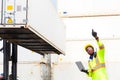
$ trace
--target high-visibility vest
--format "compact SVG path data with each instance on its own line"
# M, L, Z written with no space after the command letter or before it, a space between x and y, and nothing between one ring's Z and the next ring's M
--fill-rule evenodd
M105 66L104 54L105 50L102 43L99 41L97 42L98 44L99 49L96 54L96 57L93 57L93 59L88 61L88 73L89 71L88 76L92 77L92 80L108 80L108 79Z

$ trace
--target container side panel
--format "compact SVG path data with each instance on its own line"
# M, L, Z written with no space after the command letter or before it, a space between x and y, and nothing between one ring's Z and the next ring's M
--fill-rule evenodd
M57 48L63 51L65 51L65 27L62 21L59 17L55 9L50 0L29 0L29 5L28 3L29 7L28 12L29 13L28 18L29 19L28 24L38 32L39 32L39 34L43 36L45 40L52 44L53 45Z
M1 25L2 13L2 0L0 0L0 25Z

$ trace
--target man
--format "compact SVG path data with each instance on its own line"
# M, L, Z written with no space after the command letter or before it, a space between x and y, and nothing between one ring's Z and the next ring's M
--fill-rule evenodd
M97 32L94 32L94 30L92 30L92 36L96 39L99 49L96 53L94 50L94 47L92 45L88 44L85 46L85 48L86 52L90 55L88 63L88 70L80 70L83 72L87 73L90 78L91 76L92 80L108 80L107 74L106 71L105 62L104 55L105 49L103 43L100 41L98 35L97 37Z

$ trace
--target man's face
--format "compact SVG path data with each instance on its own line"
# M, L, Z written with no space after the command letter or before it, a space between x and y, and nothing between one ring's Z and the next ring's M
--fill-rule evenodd
M95 52L94 51L93 47L87 47L86 52L90 55L91 55Z

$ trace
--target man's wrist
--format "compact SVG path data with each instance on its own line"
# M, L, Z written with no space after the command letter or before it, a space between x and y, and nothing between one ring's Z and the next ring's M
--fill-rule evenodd
M95 37L96 40L99 40L99 37Z

